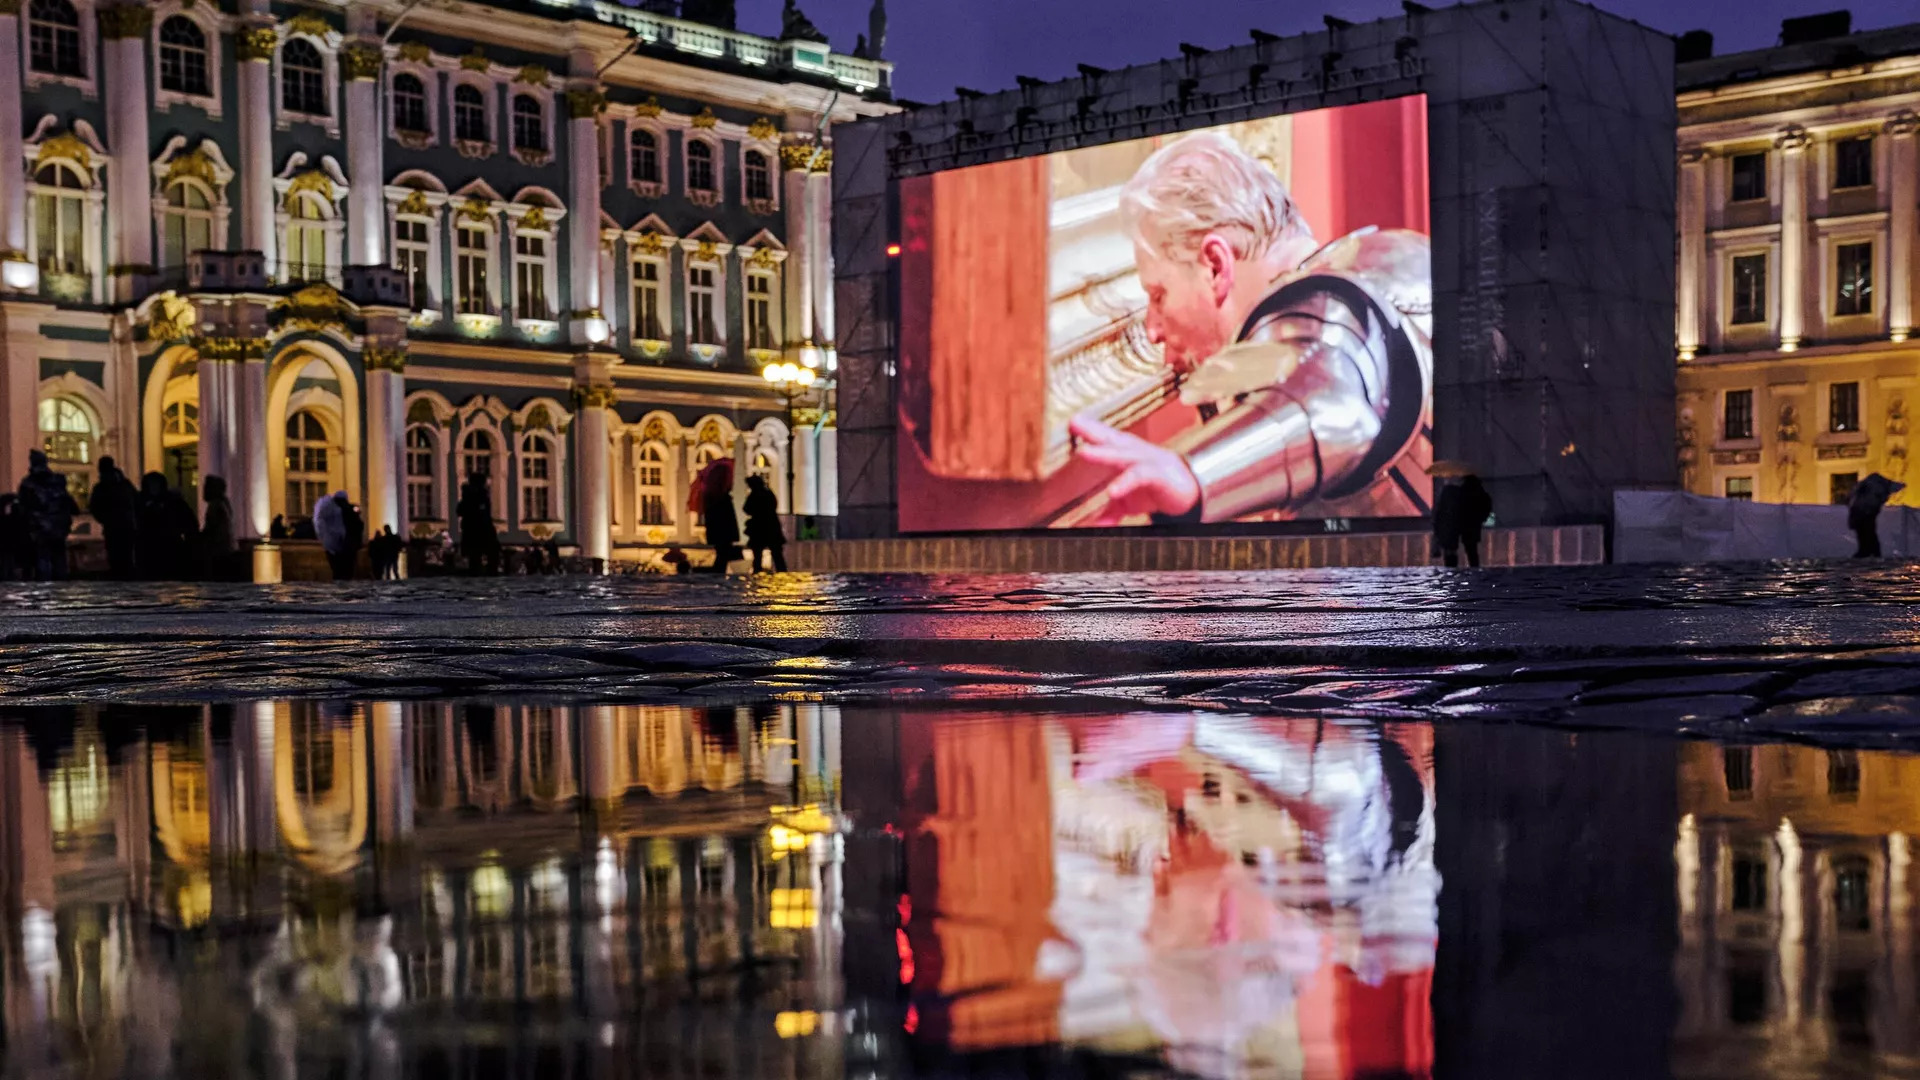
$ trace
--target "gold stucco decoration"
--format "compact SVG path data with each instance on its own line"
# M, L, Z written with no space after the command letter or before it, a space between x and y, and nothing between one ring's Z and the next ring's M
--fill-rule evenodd
M488 200L476 196L468 199L461 209L459 215L461 219L484 225L491 223L492 205Z
M709 107L703 107L702 111L691 118L690 123L693 128L700 129L712 129L718 126L718 118Z
M644 118L658 118L663 114L664 109L657 96L650 96L634 107L635 115Z
M373 80L378 78L384 56L379 46L368 43L352 43L342 50L342 67L345 77L350 80Z
M156 297L150 310L146 328L148 341L172 341L191 337L197 326L197 315L191 302L169 290Z
M411 63L428 63L431 59L431 51L428 45L423 42L415 41L409 41L401 44L398 49L398 58Z
M432 210L423 191L415 189L396 207L396 213L419 216L431 216Z
M408 357L406 345L385 346L369 345L362 352L363 367L370 372L377 371L404 372Z
M463 70L485 73L491 69L491 61L480 47L476 46L472 52L460 58L460 66Z
M92 163L92 150L77 136L69 132L50 136L40 143L35 156L35 169L48 161L63 160L75 162L90 170Z
M324 39L334 32L333 27L321 16L312 12L303 12L289 19L286 25L289 34L299 34Z
M550 78L550 72L545 66L538 64L529 64L522 67L515 75L513 81L517 83L540 87L544 87L548 85Z
M778 134L778 129L774 122L768 117L760 117L753 121L748 130L749 137L756 140L766 141L775 138Z
M273 28L263 27L242 28L236 35L235 42L236 56L241 61L270 61L274 55L279 37Z
M290 180L287 194L289 200L302 193L309 192L317 194L331 204L337 198L333 182L325 173L317 169L303 171Z
M339 292L327 283L315 283L302 288L275 306L274 310L281 318L280 325L282 329L309 330L318 331L330 328L345 328L351 309Z

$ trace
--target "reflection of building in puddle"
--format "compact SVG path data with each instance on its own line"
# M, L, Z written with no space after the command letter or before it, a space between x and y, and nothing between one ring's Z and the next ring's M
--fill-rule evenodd
M924 765L908 758L908 873L915 912L907 927L922 1031L964 1050L1059 1041L1119 1053L1159 1050L1176 1066L1201 1075L1349 1075L1383 1069L1421 1072L1431 1060L1428 996L1437 931L1429 732L1411 727L1383 741L1371 728L1161 716L924 725Z
M290 1077L294 1062L358 1055L372 1075L400 1075L394 1033L412 1027L410 1052L462 1072L486 1055L524 1056L586 1022L596 1048L617 1037L630 1057L705 1075L786 1077L837 1074L830 1049L806 1051L748 1003L767 995L836 1024L840 872L838 711L822 706L702 709L267 703L167 713L155 726L74 722L0 727L0 983L7 1069L30 1073L55 1061L86 1061L98 1076L151 1071L150 1062L173 1062L178 1076L232 1073L234 1061ZM691 1003L694 986L707 1005L683 1013L635 1008ZM488 1046L461 1045L476 1030Z
M1681 939L1676 974L1683 1007L1678 1030L1680 1072L1707 1070L1722 1075L1813 1075L1833 1064L1877 1056L1882 1064L1911 1059L1920 1047L1912 1017L1919 1002L1912 894L1912 839L1920 828L1920 757L1789 745L1726 747L1693 742L1682 749L1679 782L1681 816L1675 850Z

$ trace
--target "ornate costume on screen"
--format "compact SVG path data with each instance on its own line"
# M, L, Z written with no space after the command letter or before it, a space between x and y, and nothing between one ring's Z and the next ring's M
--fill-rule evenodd
M1412 497L1415 478L1392 476L1396 462L1428 426L1427 404L1432 377L1430 243L1426 236L1411 231L1364 229L1329 244L1278 283L1245 320L1237 343L1201 364L1180 388L1183 400L1199 407L1204 421L1167 444L1184 456L1200 485L1201 500L1188 519L1217 523L1320 504L1329 516L1344 516L1340 502L1390 482Z

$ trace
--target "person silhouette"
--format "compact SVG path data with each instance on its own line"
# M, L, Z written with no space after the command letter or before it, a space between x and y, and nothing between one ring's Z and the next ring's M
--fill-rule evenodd
M773 572L787 572L787 566L783 551L785 539L778 513L778 499L763 477L755 475L747 479L748 492L743 505L746 518L747 545L751 556L751 572L758 573L762 566L761 551L770 552Z
M137 536L136 565L142 578L149 580L178 580L186 567L186 556L191 540L198 532L197 517L180 494L168 486L165 476L158 472L150 472L143 475L136 504Z
M236 550L233 522L233 510L229 499L225 480L218 476L208 476L203 482L203 499L206 505L205 519L200 534L200 551L204 578L208 580L229 580L234 576L233 557Z
M19 485L19 503L26 516L26 524L34 549L34 575L39 580L65 580L68 575L67 538L71 531L72 518L81 511L69 491L67 477L51 470L46 452L36 449L29 452L29 472Z
M116 580L129 580L133 575L137 532L136 509L137 493L132 483L118 467L111 455L100 458L98 469L99 477L90 494L87 511L101 527L107 553L110 576Z

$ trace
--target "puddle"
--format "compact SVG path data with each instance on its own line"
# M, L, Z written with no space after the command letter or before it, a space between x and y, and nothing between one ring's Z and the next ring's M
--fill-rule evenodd
M19 709L0 713L0 1075L12 1077L700 1077L704 1078L1606 1076L1914 1076L1920 1034L1911 846L1920 818L1920 758L1890 752L1468 722L1341 722L1281 716L775 704L750 707L472 702L293 702L236 705Z

